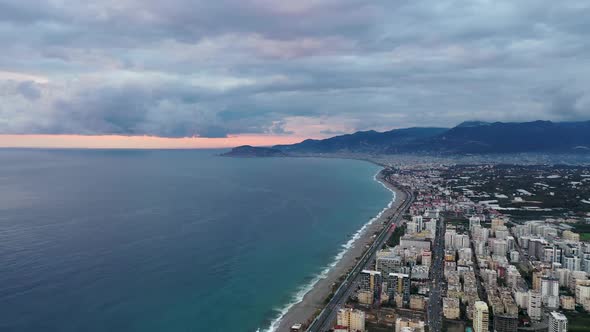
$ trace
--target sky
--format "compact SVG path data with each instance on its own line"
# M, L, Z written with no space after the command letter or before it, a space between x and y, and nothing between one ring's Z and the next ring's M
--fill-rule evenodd
M270 145L372 129L381 131L412 126L450 127L467 120L498 121L523 121L542 120L565 121L590 120L590 2L586 0L557 1L539 0L294 0L96 0L0 0L0 146L97 147L226 147L243 144Z

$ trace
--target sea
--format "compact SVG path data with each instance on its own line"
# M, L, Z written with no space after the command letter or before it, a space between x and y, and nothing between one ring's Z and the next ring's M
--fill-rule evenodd
M280 316L301 298L351 244L351 239L392 201L392 193L374 178L381 168L365 161L315 158L266 158L238 159L219 156L219 150L25 150L0 149L0 332L31 332L108 331L112 332L191 331L273 331Z

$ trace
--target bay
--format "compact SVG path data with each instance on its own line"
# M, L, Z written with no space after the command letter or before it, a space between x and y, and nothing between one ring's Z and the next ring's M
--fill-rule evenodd
M0 150L0 331L34 331L254 331L267 328L283 308L295 300L294 296L330 263L353 234L387 205L392 194L373 179L380 168L364 161L310 158L233 159L216 156L221 151L205 150Z

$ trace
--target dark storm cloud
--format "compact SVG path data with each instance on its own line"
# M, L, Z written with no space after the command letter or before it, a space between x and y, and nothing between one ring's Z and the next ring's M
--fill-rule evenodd
M250 133L326 135L346 131L411 126L450 126L467 119L522 121L538 119L573 120L590 119L590 44L588 40L590 5L585 1L552 2L546 1L424 1L306 0L294 1L246 0L190 1L124 0L43 2L0 0L0 95L0 133L60 133L222 137L229 134ZM317 128L315 132L302 130L304 126Z

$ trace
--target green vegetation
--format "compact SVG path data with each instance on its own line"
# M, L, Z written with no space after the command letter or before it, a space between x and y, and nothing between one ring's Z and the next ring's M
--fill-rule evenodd
M590 314L586 313L574 312L566 312L565 314L568 319L568 332L587 332L590 328Z
M380 325L376 323L370 322L366 322L366 323L365 327L368 328L366 329L372 332L387 332L391 331L391 327L386 326L384 325Z
M466 218L465 220L461 219L445 219L445 223L457 226L464 226L468 227L468 221Z
M532 273L524 264L520 263L515 265L517 266L516 267L522 276L529 286L529 287L532 286Z
M447 319L443 320L443 324L442 331L445 332L461 332L465 331L465 322L445 320Z
M560 295L573 296L575 296L575 292L574 294L570 289L566 287L561 287L560 285L559 290Z
M573 231L579 233L590 233L590 224L585 223L581 222L579 222L572 225L573 227Z
M567 211L590 212L590 204L581 203L582 199L590 197L590 184L581 176L587 173L587 168L582 167L556 166L529 166L507 165L484 166L466 165L459 165L450 168L442 174L442 178L453 179L455 187L464 186L479 195L486 195L474 198L475 201L484 200L497 200L501 206L520 208L524 206L534 206L540 208L550 208L554 211L510 211L513 215L533 217L543 214L557 215ZM522 194L518 192L519 188L528 191L531 195ZM512 201L518 197L523 198L523 202ZM497 198L496 194L506 195Z
M572 225L571 226L573 227L572 231L580 234L580 240L583 241L590 241L590 224L588 224L583 222L579 222Z
M390 247L393 247L399 244L401 236L405 234L406 225L404 224L401 226L397 227L390 237L387 241L387 245Z
M469 220L461 213L446 212L442 213L442 215L446 224L459 225L463 225L468 226L469 222Z

